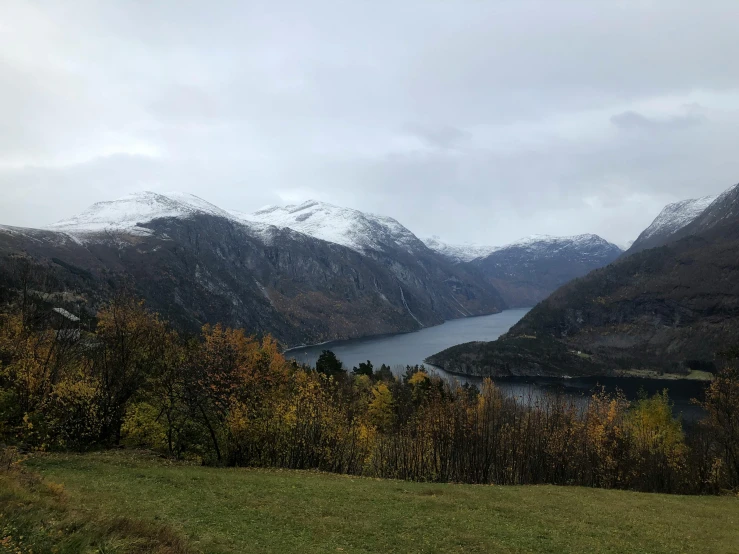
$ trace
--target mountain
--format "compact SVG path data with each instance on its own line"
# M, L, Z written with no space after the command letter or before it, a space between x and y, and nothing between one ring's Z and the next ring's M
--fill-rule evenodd
M595 269L605 266L619 257L622 253L620 248L596 235L587 234L570 237L533 236L497 249L488 255L471 261L466 264L480 271L490 284L499 290L506 304L510 307L528 307L536 304L562 285Z
M674 235L691 223L711 205L717 198L716 196L706 196L698 199L689 199L667 205L647 229L643 231L626 252L627 255L657 246L665 244L671 240Z
M308 229L309 219L318 212L316 205L291 208L294 223L312 231L312 235L267 223L263 214L250 221L243 214L227 212L193 195L144 192L93 205L77 216L42 229L0 228L0 290L19 287L17 264L24 257L41 277L38 294L51 290L59 300L81 302L87 311L93 312L125 282L152 307L183 328L194 330L206 323L221 322L257 333L271 333L286 345L290 345L414 330L458 317L495 313L505 306L496 289L470 268L458 267L432 251L395 220L321 204L325 221ZM366 237L354 232L359 223L368 225Z
M62 232L80 238L113 232L122 232L134 234L150 234L151 230L142 224L158 219L167 218L188 218L198 214L203 214L230 219L236 219L227 212L194 195L176 192L161 194L150 192L142 192L127 195L116 200L99 202L94 204L76 216L47 226L46 230Z
M581 276L616 259L623 252L618 247L595 235L568 237L535 236L501 247L471 244L457 245L448 244L435 237L421 241L410 231L392 218L370 214L321 202L311 200L300 204L281 207L268 206L252 214L231 212L236 218L294 230L322 240L345 246L379 261L388 256L396 259L409 255L423 257L436 253L469 274L482 275L488 284L500 292L504 304L508 307L527 307L532 306L571 279Z
M488 246L475 244L459 244L459 245L444 243L438 235L433 237L422 239L426 246L440 254L455 262L469 262L477 258L486 256L498 249L499 247Z
M363 254L373 251L390 252L401 250L410 254L427 253L428 249L415 235L393 218L366 213L356 210L313 200L309 200L298 205L290 205L282 207L270 206L251 214L231 212L242 220L272 225L282 228L288 228L325 241L341 245Z
M690 369L714 369L722 352L739 348L739 188L738 184L719 196L686 225L672 232L664 245L631 254L562 287L533 309L505 335L495 342L459 345L430 357L428 362L452 371L481 375L549 374L564 375L609 373L619 369L641 369L683 373Z

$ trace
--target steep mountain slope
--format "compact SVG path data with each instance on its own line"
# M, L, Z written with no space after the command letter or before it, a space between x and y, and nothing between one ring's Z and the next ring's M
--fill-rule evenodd
M690 199L667 205L647 229L642 232L625 254L628 255L668 243L681 230L698 218L717 198L716 196L708 196L697 199Z
M446 369L467 373L495 375L526 374L582 374L605 373L618 369L644 368L660 371L684 372L688 369L712 369L720 353L739 346L739 188L738 184L720 196L690 223L672 235L673 241L667 245L638 252L564 286L534 308L500 340L490 343L459 345L431 357L429 361Z
M153 307L186 329L217 322L246 327L250 332L270 332L288 345L411 330L461 316L494 313L504 306L496 290L475 273L452 265L400 229L384 251L370 250L371 255L287 229L241 219L191 195L139 193L117 201L98 203L76 217L41 230L0 227L0 279L5 287L15 286L12 268L14 258L26 255L39 270L49 274L51 283L83 300L91 312L125 280Z
M469 262L477 258L487 256L501 247L488 246L475 244L451 244L443 242L438 236L422 239L426 246L454 262Z
M724 235L731 232L733 224L739 217L739 185L735 185L722 193L711 203L692 221L675 234L676 239L697 234L706 233L716 228L721 228Z
M620 248L596 235L587 234L573 237L560 237L534 236L498 249L484 257L473 260L467 264L481 271L490 284L499 290L508 307L524 307L533 306L564 284L593 270L605 266L620 256L622 252Z

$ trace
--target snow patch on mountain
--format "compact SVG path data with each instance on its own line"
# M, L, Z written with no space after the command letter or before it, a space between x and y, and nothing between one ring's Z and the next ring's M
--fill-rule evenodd
M201 213L234 219L229 213L194 195L176 192L162 194L151 192L136 192L112 201L97 202L76 216L58 222L45 227L49 230L77 235L96 234L109 231L116 232L125 232L142 235L150 234L150 230L139 225L160 218L178 218L189 217Z
M716 199L702 212L695 219L699 231L705 231L718 225L725 220L732 218L736 218L739 213L739 185L734 185L716 197Z
M546 235L532 235L497 249L496 251L515 249L524 249L533 255L553 255L562 250L567 249L571 249L579 251L585 254L592 252L599 252L604 249L612 249L621 250L619 247L594 234L583 234L574 236L558 237Z
M122 233L141 236L149 235L153 232L144 225L156 219L165 218L189 218L199 214L205 214L224 218L240 225L245 231L266 244L271 244L273 240L281 231L273 226L247 220L239 214L226 211L194 195L180 192L157 193L146 191L129 194L116 200L95 203L78 215L47 226L45 230L61 234L81 244L99 239L103 235L110 233Z
M513 250L525 250L532 260L544 256L553 256L565 249L577 250L584 255L593 254L598 254L605 250L621 251L621 248L594 234L584 234L568 237L558 237L546 235L532 235L503 246L461 245L452 245L442 242L437 236L425 240L426 246L448 257L458 261L471 261L478 258L483 258L498 252Z
M716 196L706 196L701 198L685 200L667 205L647 229L641 233L635 244L646 240L656 236L662 236L666 237L672 235L692 222L702 214L718 197Z
M422 242L410 231L393 218L367 213L322 202L310 200L297 205L277 206L269 206L251 214L245 214L238 212L231 212L232 216L248 221L288 228L325 241L345 246L361 253L371 250L384 251L399 248L412 253L425 248Z
M456 244L450 244L445 242L438 236L431 237L422 239L426 246L435 251L457 262L468 262L480 257L486 256L498 249L499 247L470 243Z

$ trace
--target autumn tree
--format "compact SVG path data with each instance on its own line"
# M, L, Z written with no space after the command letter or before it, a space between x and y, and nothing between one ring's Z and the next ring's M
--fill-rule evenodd
M96 345L92 373L99 383L99 408L103 424L100 437L103 442L120 443L121 427L123 423L128 402L148 378L165 359L164 350L167 343L167 328L157 315L146 310L143 303L126 294L120 294L98 314L98 324L96 332Z
M703 424L708 430L716 446L717 470L724 475L726 486L734 489L739 487L739 362L729 362L724 369L717 373L706 392L705 401L701 404L707 414Z
M372 397L368 407L368 417L371 423L377 428L382 431L388 431L392 426L394 421L393 400L392 394L389 388L384 382L380 382L373 387L371 392Z

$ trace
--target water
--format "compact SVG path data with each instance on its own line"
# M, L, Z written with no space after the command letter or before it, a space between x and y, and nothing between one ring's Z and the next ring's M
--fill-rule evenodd
M527 313L530 309L514 309L491 315L453 320L437 326L410 333L344 341L293 349L285 353L287 357L313 366L323 350L332 350L348 369L368 360L377 368L383 363L393 368L395 373L402 373L406 365L421 365L427 357L449 347L466 342L494 340L506 332ZM674 406L675 414L682 414L687 421L698 419L703 412L691 402L693 398L702 398L705 384L699 382L683 380L664 380L616 377L562 378L535 378L496 379L496 384L509 394L528 402L534 402L547 394L560 394L580 402L589 397L596 388L603 385L609 393L619 389L630 399L636 399L641 388L649 395L667 389ZM481 384L482 378L451 375L438 368L427 366L434 372L447 379L477 385Z
M423 364L425 358L449 347L466 342L494 340L507 331L527 313L530 309L515 309L492 315L451 320L441 325L410 333L344 341L293 349L286 353L288 357L294 358L299 362L314 365L322 351L327 349L333 351L344 364L349 369L369 360L377 367L384 363L392 368Z

